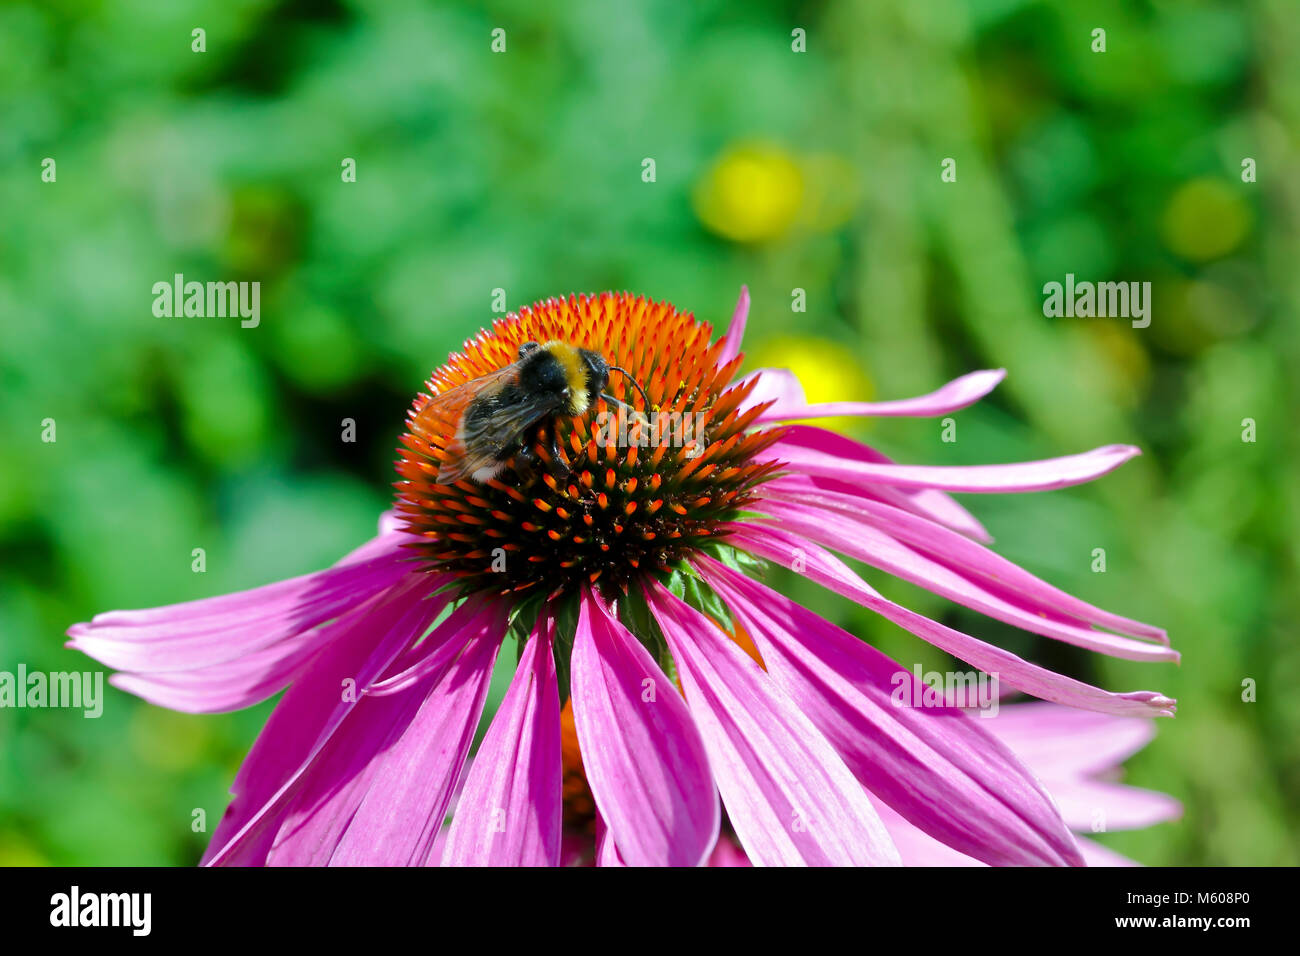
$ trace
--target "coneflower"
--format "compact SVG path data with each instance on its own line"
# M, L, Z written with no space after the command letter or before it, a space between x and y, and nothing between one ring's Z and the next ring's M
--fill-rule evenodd
M70 629L71 644L118 671L113 683L156 704L190 712L233 711L287 690L234 780L234 797L204 857L210 864L555 864L561 861L563 829L562 708L570 709L605 860L637 865L703 863L717 844L722 804L739 843L757 864L898 864L899 857L876 803L960 854L991 864L1081 864L1077 843L1042 784L982 722L953 706L897 706L897 683L917 679L871 647L757 580L766 561L792 567L1018 689L1046 700L1116 715L1170 715L1174 701L1153 692L1114 694L1056 673L886 600L831 552L837 551L1029 631L1135 661L1177 659L1162 630L1103 611L1057 590L983 546L988 535L946 491L1029 491L1073 485L1103 475L1137 452L1121 445L1045 462L953 468L899 465L846 436L783 421L842 415L944 415L971 404L999 382L1002 372L974 372L920 399L807 406L791 374L769 369L735 380L749 299L744 291L726 335L714 343L710 326L673 307L625 294L548 300L494 323L437 370L412 408L401 452L396 508L380 520L380 535L327 570L240 593L152 610L108 613ZM554 340L592 350L626 371L611 378L612 397L584 415L545 422L530 455L486 481L437 482L455 439L456 423L423 412L434 395L514 362L523 343ZM517 654L517 673L469 769L464 772L497 654ZM731 635L743 632L753 641L748 654Z

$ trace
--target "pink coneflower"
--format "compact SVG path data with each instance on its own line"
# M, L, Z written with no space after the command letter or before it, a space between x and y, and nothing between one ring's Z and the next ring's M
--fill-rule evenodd
M984 547L985 531L946 491L1038 491L1091 480L1137 453L1121 445L1045 462L953 468L898 465L854 440L788 420L847 415L944 415L971 404L1001 380L1001 372L973 372L920 399L806 406L792 375L767 369L735 381L749 297L743 293L727 334L711 344L711 327L672 307L625 294L550 300L494 323L431 376L432 396L510 364L524 343L556 340L595 351L624 370L610 390L638 413L631 432L617 440L590 415L558 418L539 434L532 455L486 481L437 482L456 440L456 423L428 413L429 397L417 397L403 438L396 510L380 520L380 535L329 569L250 591L153 610L108 613L70 629L71 644L119 671L113 683L159 705L197 713L241 709L288 688L233 782L234 797L204 858L211 864L557 864L563 853L561 707L568 701L595 809L600 861L699 865L716 847L723 804L740 845L755 863L896 864L901 861L877 802L945 846L989 864L1079 864L1083 857L1057 807L1034 775L981 721L954 707L898 707L890 700L901 666L755 579L764 561L790 566L1018 689L1042 699L1114 715L1169 715L1174 701L1152 692L1116 694L1068 678L887 601L827 549L833 549L1037 634L1133 660L1176 660L1163 630L1105 612L1055 589ZM504 645L519 658L514 681L462 781L495 660ZM687 443L670 427L645 441L651 417L697 415L700 429ZM753 656L729 636L741 630L753 640ZM457 792L451 828L440 833Z

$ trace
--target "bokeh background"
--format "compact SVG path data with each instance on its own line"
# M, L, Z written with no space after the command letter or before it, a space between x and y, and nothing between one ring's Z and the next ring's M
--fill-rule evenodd
M45 0L0 6L0 650L0 669L71 670L98 666L61 646L66 627L105 609L159 605L256 585L325 566L370 535L387 500L402 413L427 373L492 316L493 289L513 308L554 294L624 288L669 301L723 326L743 282L753 293L749 363L793 365L817 399L916 395L974 367L1007 367L1009 378L989 400L957 415L957 442L945 443L934 419L844 424L901 460L939 464L1024 460L1132 441L1147 454L1091 487L1017 497L963 496L1009 557L1089 600L1170 629L1182 666L1102 660L960 611L914 588L882 582L889 595L1030 657L1117 690L1157 689L1180 698L1179 712L1127 766L1127 779L1183 800L1182 821L1100 839L1147 864L1295 864L1300 797L1300 650L1297 646L1298 344L1300 12L1292 1L932 0L922 3L491 3ZM105 713L0 710L0 863L193 864L208 836L190 831L195 807L217 821L234 771L271 706L216 717L172 714L110 689ZM151 287L180 271L190 278L261 281L261 326L243 330L236 319L154 317ZM1070 272L1082 279L1152 282L1152 323L1043 317L1041 286ZM905 663L948 669L942 653L789 576L780 585ZM57 182L41 182L43 158L57 160ZM194 547L207 550L206 573L190 570ZM1242 159L1256 160L1258 182L1242 182ZM957 182L941 182L943 159L956 159ZM357 441L341 442L342 419L356 420ZM357 182L342 182L342 159L356 160ZM57 421L57 442L40 440L45 418ZM193 28L206 30L206 53L192 51ZM1106 53L1092 52L1095 27L1106 29ZM1106 573L1091 570L1097 547L1107 550Z

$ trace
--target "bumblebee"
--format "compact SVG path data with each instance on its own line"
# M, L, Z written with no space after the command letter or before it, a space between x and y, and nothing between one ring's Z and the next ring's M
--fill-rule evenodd
M452 388L432 398L417 414L414 427L428 434L436 434L435 422L456 422L454 437L445 447L449 457L438 467L437 484L450 484L467 476L480 484L500 474L513 457L531 465L541 430L549 425L547 437L552 463L561 463L553 420L560 415L580 416L586 414L599 398L627 407L625 403L605 393L611 370L623 373L651 407L644 391L624 369L609 364L601 354L555 340L543 343L527 342L519 346L517 362Z

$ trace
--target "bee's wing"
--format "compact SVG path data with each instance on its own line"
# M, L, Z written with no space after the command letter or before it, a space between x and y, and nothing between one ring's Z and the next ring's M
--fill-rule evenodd
M439 393L428 400L418 411L411 422L412 429L434 444L443 447L445 441L458 432L466 408L477 397L498 390L506 384L517 381L517 362L473 379Z
M503 401L489 396L490 407L483 412L462 418L461 428L447 449L452 457L439 468L438 479L439 484L449 484L466 476L472 476L481 468L499 465L517 450L522 435L538 420L556 410L554 400L541 396L515 393Z
M448 484L475 473L481 468L497 465L515 449L523 432L542 417L555 411L554 400L543 396L527 394L504 386L517 382L517 367L513 365L448 390L430 400L419 412L413 425L435 444L446 449L449 458L440 465L437 481L441 484Z

